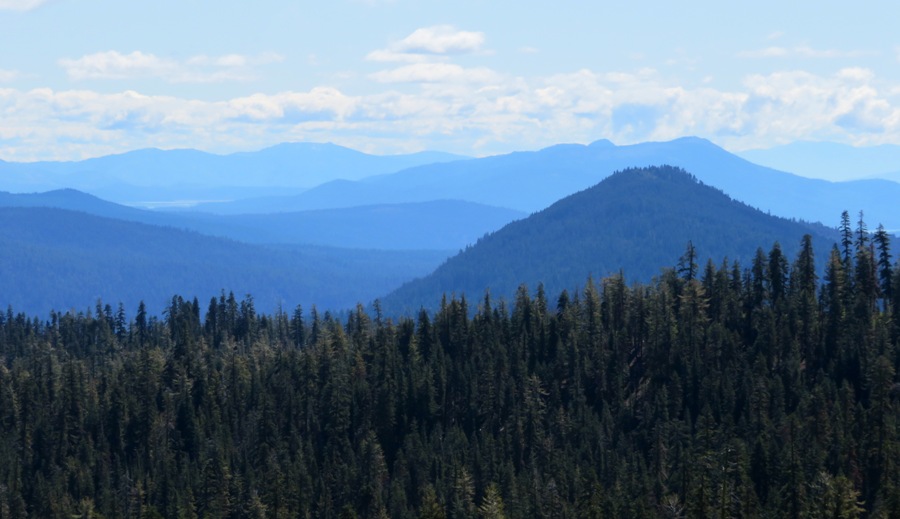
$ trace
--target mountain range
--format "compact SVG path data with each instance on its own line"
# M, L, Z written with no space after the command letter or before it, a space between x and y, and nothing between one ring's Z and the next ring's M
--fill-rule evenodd
M0 210L7 225L0 237L0 278L6 303L36 313L94 303L96 298L133 307L138 297L158 305L174 293L205 298L225 290L253 294L262 308L299 304L341 309L382 296L384 307L406 312L439 300L442 293L481 295L486 288L497 297L510 297L520 283L545 285L549 293L582 285L590 274L597 278L621 271L630 280L647 280L675 263L690 240L701 258L740 260L745 267L757 248L778 242L790 258L804 233L812 233L820 258L837 239L834 229L802 221L838 223L842 210L863 211L869 224L900 230L895 201L900 198L900 184L884 180L833 182L810 179L753 164L699 138L618 146L603 140L588 145L564 144L541 150L474 159L439 154L444 162L404 166L400 161L432 161L430 154L394 157L378 169L374 157L335 146L287 145L252 154L224 157L270 166L271 177L234 166L223 167L221 178L256 183L239 188L242 198L228 203L202 203L189 210L146 210L115 203L70 188L36 194L0 193ZM0 164L0 181L38 182L45 173L59 182L81 170L100 172L117 182L151 177L153 168L163 168L154 181L162 189L176 177L189 177L183 158L198 164L225 158L186 150L171 152L149 151L68 164L68 174L60 163ZM348 179L332 180L296 193L263 183L277 177L277 165L297 160L290 172L351 168ZM333 152L346 157L345 163L305 161L301 152L323 157ZM62 168L53 174L27 168L42 164ZM198 184L216 175L212 169L190 180ZM279 192L280 196L252 197L265 188Z
M900 213L896 209L896 200L900 200L900 184L886 180L874 179L838 182L811 179L757 165L728 152L706 140L692 137L665 142L651 142L619 147L605 140L586 145L571 144L554 146L533 152L518 152L504 155L419 166L391 174L373 176L357 181L332 181L297 195L243 200L227 203L200 204L196 210L224 213L261 212L265 207L272 211L289 211L346 207L368 204L394 204L448 198L513 209L530 213L543 209L561 198L594 185L614 172L625 168L667 164L685 169L707 184L715 186L736 199L775 215L834 225L841 211L847 210L854 214L863 209L867 219L893 230L900 229Z
M402 155L371 155L333 144L307 143L284 143L258 151L218 155L190 149L172 150L146 149L79 161L18 163L0 161L0 190L15 192L35 192L66 188L82 190L109 200L135 205L164 205L168 203L188 203L192 200L234 199L246 196L298 192L335 179L357 180L367 176L394 172L418 165L457 160L466 157L440 152L424 152Z
M71 187L117 202L148 207L191 206L197 211L230 214L289 212L443 200L458 200L530 213L545 208L560 198L594 185L613 172L624 168L666 164L681 167L736 199L776 215L832 224L836 213L864 211L869 221L882 223L890 230L900 230L900 214L894 208L900 194L900 182L873 178L834 182L804 177L752 163L703 139L687 137L666 142L649 142L619 147L604 139L588 145L562 144L536 151L520 152L474 159L435 152L390 156L370 155L332 144L288 143L253 152L217 155L191 150L144 150L74 162L0 163L0 190L22 193ZM803 161L783 164L810 173L866 165L867 174L890 169L900 172L900 147L849 148L823 143L799 143L766 151L770 157L805 149Z
M384 204L335 209L232 215L219 215L196 212L170 212L145 210L116 204L72 189L33 194L16 194L0 192L0 207L49 207L79 211L97 216L195 231L201 233L255 244L296 244L368 249L457 251L485 234L527 214L519 211L463 201L441 200L401 204Z

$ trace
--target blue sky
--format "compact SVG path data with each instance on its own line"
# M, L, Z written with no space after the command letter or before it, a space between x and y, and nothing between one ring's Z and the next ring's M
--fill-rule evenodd
M257 149L285 141L333 142L369 152L386 154L433 149L479 156L570 142L587 143L604 137L618 144L698 135L736 152L809 139L860 145L900 144L900 36L895 27L900 7L892 2L847 3L826 1L680 2L488 1L334 0L330 2L203 0L0 0L0 159L14 161L77 159L141 148L195 148L220 153Z

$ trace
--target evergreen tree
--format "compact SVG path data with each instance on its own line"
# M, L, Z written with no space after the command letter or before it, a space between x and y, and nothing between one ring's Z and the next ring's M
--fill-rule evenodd
M878 253L877 266L878 264L878 274L881 291L885 301L890 301L892 297L892 284L891 280L892 274L892 256L890 250L890 238L883 225L879 225L873 239Z
M878 232L872 241L858 233L849 271L838 245L831 250L820 286L811 241L806 235L791 268L777 243L767 255L761 248L746 271L736 262L707 262L702 274L666 269L652 284L629 286L623 273L559 294L552 312L541 286L532 297L523 285L511 303L485 295L477 311L471 313L464 298L447 297L437 313L419 312L415 319L370 316L362 305L336 319L331 313L258 314L250 297L240 301L224 293L212 299L203 324L196 299L171 298L161 320L141 307L131 323L102 303L85 312L52 313L47 322L8 310L0 316L0 516L5 517L574 517L892 517L900 513L900 422L898 411L900 332L893 312L900 289L878 300L881 263ZM893 290L900 286L900 268L892 269Z

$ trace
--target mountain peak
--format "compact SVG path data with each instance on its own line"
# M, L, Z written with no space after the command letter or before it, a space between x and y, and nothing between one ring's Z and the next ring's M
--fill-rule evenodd
M296 141L285 142L264 148L264 150L283 149L298 149L314 151L318 151L342 149L350 149L330 142L318 142Z
M573 150L582 150L586 148L586 146L581 144L575 143L562 143L549 146L541 149L540 152L548 152L552 153L565 152Z
M643 168L636 168L650 171L650 175L654 178L670 182L693 184L709 188L731 199L730 195L725 195L723 191L716 187L711 186L705 183L694 174L680 167L664 164L657 167Z
M695 245L700 263L710 258L717 262L725 258L749 263L759 246L769 246L777 240L789 256L795 253L804 234L819 232L812 226L775 217L733 200L719 190L701 183L694 175L678 167L664 165L620 170L594 186L569 196L525 219L510 223L448 261L428 277L405 285L382 301L386 305L406 305L407 310L439 300L442 293L466 294L477 297L488 287L492 297L511 297L522 282L533 289L541 282L549 294L582 286L589 275L597 278L621 272L631 281L648 281L660 273L660 265L674 265L689 241ZM814 241L818 250L826 250L834 241L822 231Z
M708 139L696 136L685 136L674 139L668 142L675 144L686 145L703 146L717 148L721 148Z
M614 148L617 146L613 142L607 139L600 139L593 142L588 145L589 148L596 149Z
M650 179L667 181L672 182L685 182L697 184L702 184L694 175L679 167L664 164L656 166L628 168L615 172L603 182L601 182L598 186L607 181L614 181L619 178L626 177L632 177L642 179Z

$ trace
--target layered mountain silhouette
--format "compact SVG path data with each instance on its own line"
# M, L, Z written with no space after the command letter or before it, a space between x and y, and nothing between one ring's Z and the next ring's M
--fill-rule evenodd
M99 216L149 223L164 223L177 221L176 215L146 211L107 201L86 193L69 188L37 193L12 193L0 191L0 207L46 207L79 211Z
M630 280L646 280L659 273L660 265L674 265L690 240L702 260L738 259L746 266L760 244L780 243L788 257L794 254L804 233L813 233L820 256L836 241L833 229L772 216L776 215L837 224L842 210L864 211L871 228L882 222L889 230L900 229L896 200L900 199L900 184L880 179L837 183L809 179L752 164L704 140L689 138L619 147L606 141L475 159L423 154L402 159L410 161L444 159L452 162L422 164L397 171L399 158L377 170L371 156L330 145L287 145L252 154L221 157L188 150L169 152L149 150L77 163L0 164L0 181L40 182L42 178L135 181L158 174L159 189L176 177L189 177L181 161L198 164L208 160L251 161L192 176L190 181L201 183L207 174L220 179L250 179L261 184L238 187L245 200L200 206L223 214L194 211L147 211L112 203L70 188L38 194L0 193L0 216L8 223L0 234L0 277L4 282L4 303L38 313L99 299L133 306L138 299L163 300L173 294L206 297L223 289L254 294L261 306L302 304L339 309L386 294L383 307L414 311L451 293L480 297L487 288L496 297L510 297L520 284L544 284L549 294L583 285L589 274L597 278L621 271ZM329 165L300 157L299 152L345 154L353 175L289 196L251 198L264 189L291 191L262 184L282 174L275 170L296 159L289 176ZM443 258L479 240L433 272ZM390 292L416 275L425 277ZM155 187L143 186L135 193L146 194Z
M841 210L864 211L868 221L882 223L890 230L900 230L900 214L894 208L900 196L900 183L877 178L836 183L804 177L753 164L703 139L688 137L666 142L651 142L618 147L605 139L588 145L563 144L540 150L473 159L435 152L390 156L370 155L331 144L293 143L279 145L256 152L217 155L191 150L143 150L76 162L0 163L0 189L15 192L43 191L64 187L76 188L112 201L149 206L158 201L188 205L202 201L220 201L197 206L199 211L232 214L288 212L444 200L458 200L526 212L537 212L563 197L592 186L616 170L664 164L681 167L738 200L773 214L832 224ZM846 150L832 146L819 155L845 157L842 163L869 164L853 158L866 156L882 170L891 166L896 149L888 147ZM827 165L812 160L803 173L809 174Z
M726 257L748 267L760 245L772 247L777 241L792 262L804 234L811 233L821 261L837 238L835 231L821 226L774 217L730 198L717 189L703 184L684 170L668 166L624 170L613 175L593 187L570 196L527 218L510 224L450 259L430 275L406 284L383 299L382 306L390 311L415 312L421 307L431 307L445 295L465 295L478 301L487 289L493 298L510 298L522 282L532 289L542 283L547 293L554 296L563 290L583 286L590 275L596 279L621 272L630 281L646 281L659 274L661 265L675 266L690 241L694 245L701 268L709 258L718 264Z
M333 144L305 143L285 143L258 151L218 155L189 149L177 150L147 149L79 161L22 163L0 162L0 190L15 192L35 192L66 188L78 189L113 201L131 203L170 200L198 199L202 200L233 199L247 196L296 192L336 179L356 180L369 176L394 172L418 165L457 160L466 157L440 152L424 152L402 155L371 155Z
M377 205L347 208L293 212L233 215L220 215L192 212L167 212L143 210L112 203L72 189L66 189L34 194L15 194L0 192L0 207L50 207L78 211L104 217L189 230L251 243L320 245L347 248L456 251L472 243L485 234L526 215L519 211L462 201L442 200L414 203Z
M246 244L187 231L95 216L81 212L41 207L0 207L0 272L2 304L31 315L47 316L50 311L85 311L99 300L114 306L121 301L130 314L143 299L151 312L159 312L174 294L205 301L223 291L233 291L238 298L251 293L259 310L272 313L280 306L288 311L301 303L308 310L313 303L324 309L342 309L373 299L414 276L428 273L447 256L443 251L404 251L400 252L338 249L325 247L295 246L270 247Z
M706 184L713 185L738 200L776 215L833 224L844 209L854 213L863 210L868 221L884 224L887 229L900 229L900 214L896 209L896 200L900 199L900 183L875 179L844 182L831 182L802 177L753 164L703 139L689 137L666 142L652 142L618 147L605 140L587 146L573 144L553 146L542 150L413 167L393 174L371 177L358 181L330 182L294 196L203 205L201 209L225 213L258 212L263 206L278 211L348 207L366 204L417 202L443 198L462 200L532 212L540 210L564 197L594 185L615 171L627 168L667 164L687 169Z

